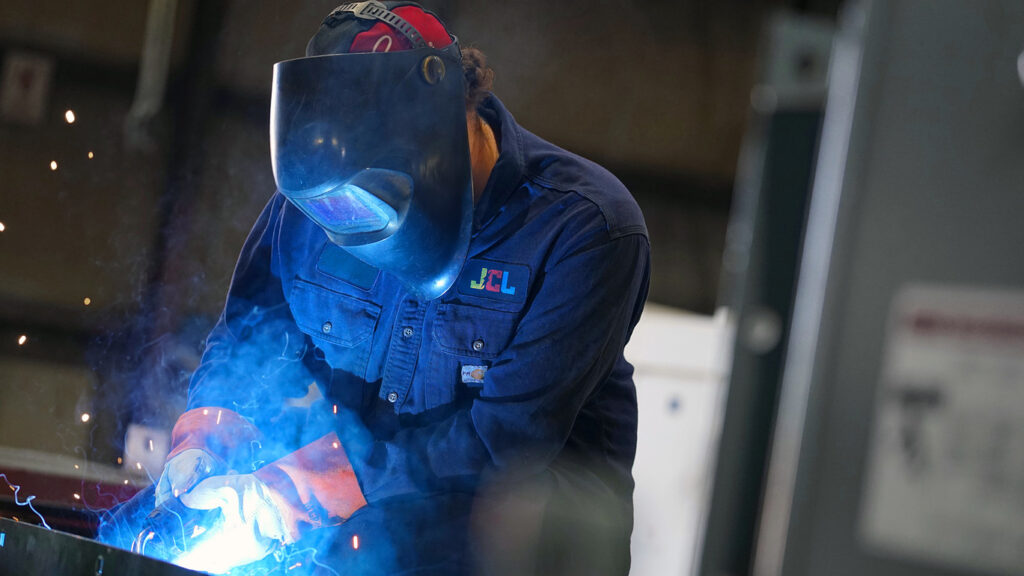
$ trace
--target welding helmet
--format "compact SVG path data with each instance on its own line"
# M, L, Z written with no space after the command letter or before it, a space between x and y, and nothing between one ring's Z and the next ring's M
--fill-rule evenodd
M433 15L408 2L364 2L335 8L310 42L306 57L277 63L274 67L271 106L270 135L273 171L279 191L324 231L330 240L361 260L399 278L417 298L432 299L444 293L456 279L464 261L470 238L473 202L461 54L458 44Z

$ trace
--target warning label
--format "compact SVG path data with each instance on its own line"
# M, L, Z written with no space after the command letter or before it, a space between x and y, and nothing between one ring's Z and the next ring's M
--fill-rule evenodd
M937 286L912 286L900 291L891 308L882 375L878 393L860 517L860 534L867 546L874 550L946 565L1019 575L1024 562L1024 292Z

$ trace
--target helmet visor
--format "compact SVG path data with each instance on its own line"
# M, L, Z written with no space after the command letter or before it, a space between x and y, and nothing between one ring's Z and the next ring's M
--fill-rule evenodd
M274 176L280 192L327 233L329 238L369 264L395 273L422 296L436 296L453 281L464 260L469 241L473 207L461 55L456 41L444 49L425 48L387 53L336 54L295 59L275 64L272 91L270 133Z

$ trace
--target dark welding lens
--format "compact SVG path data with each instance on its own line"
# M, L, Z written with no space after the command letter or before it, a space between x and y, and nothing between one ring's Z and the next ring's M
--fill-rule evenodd
M386 229L390 223L398 217L395 210L376 196L361 187L346 183L320 196L299 200L300 207L315 221L336 234L358 234L376 232Z

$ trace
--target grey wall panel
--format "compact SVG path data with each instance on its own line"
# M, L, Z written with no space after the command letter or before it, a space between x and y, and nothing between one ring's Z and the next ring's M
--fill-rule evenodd
M903 0L860 4L850 11L847 26L864 17L859 33L863 58L853 69L833 69L831 97L850 82L836 74L854 74L858 80L853 122L846 134L847 151L829 159L823 151L818 173L830 171L827 162L846 163L842 179L819 178L814 202L841 197L831 258L805 264L827 265L828 281L823 310L814 310L813 269L801 281L804 292L796 313L812 318L805 331L794 331L782 403L799 409L801 393L807 407L796 476L783 483L787 441L777 433L772 473L758 551L761 573L850 575L871 574L989 574L867 548L857 530L863 500L864 475L891 302L901 288L912 283L1024 289L1021 249L1024 245L1024 161L1024 94L1016 63L1024 44L1024 5L1014 1ZM800 365L802 349L815 352L812 365ZM825 131L843 129L826 118ZM780 418L800 417L797 411L780 413Z

